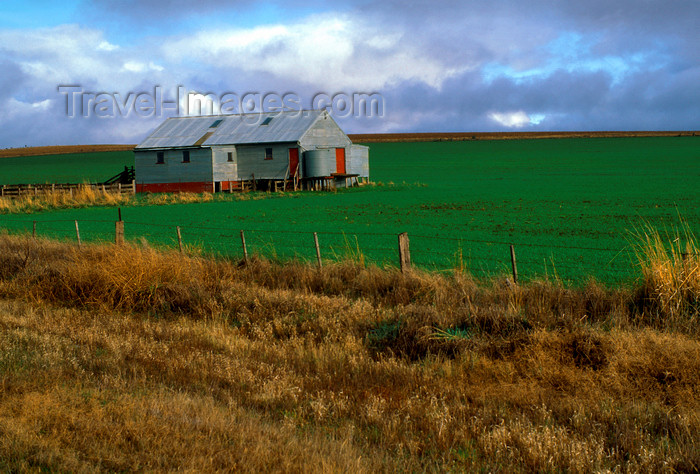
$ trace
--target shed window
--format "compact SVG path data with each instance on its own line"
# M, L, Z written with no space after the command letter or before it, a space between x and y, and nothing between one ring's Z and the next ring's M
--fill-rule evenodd
M228 152L227 155L227 161L229 162L233 162L233 152Z
M189 163L190 161L190 151L188 150L184 150L183 153L183 163Z
M265 160L272 160L273 158L273 149L271 148L265 148Z
M267 125L272 121L273 117L268 117L267 116L261 124L262 125Z
M156 163L159 164L164 164L164 152L157 152L156 157Z
M209 128L215 128L219 126L223 121L223 119L216 119Z

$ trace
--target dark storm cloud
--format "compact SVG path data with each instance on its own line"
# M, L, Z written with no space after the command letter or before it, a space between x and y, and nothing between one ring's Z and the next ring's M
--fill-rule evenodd
M573 73L561 70L542 78L536 78L523 82L503 77L489 83L485 83L478 72L469 72L446 81L440 91L420 83L405 83L385 92L388 112L387 124L395 131L491 131L508 129L488 118L493 111L524 111L530 115L544 115L541 123L524 127L523 130L679 130L697 127L697 105L700 101L700 91L692 85L700 82L700 67L677 75L661 70L651 73L640 73L632 75L620 83L614 84L612 76L604 72Z

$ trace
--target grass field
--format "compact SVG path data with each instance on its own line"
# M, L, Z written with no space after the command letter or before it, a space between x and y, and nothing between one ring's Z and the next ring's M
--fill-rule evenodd
M4 472L174 472L696 472L700 467L700 392L699 259L659 258L655 244L646 254L643 284L633 290L590 284L573 290L549 283L510 285L503 279L482 284L461 273L450 275L369 268L347 262L328 265L320 271L307 265L280 265L256 259L244 266L134 246L77 246L38 239L0 236L0 470Z
M510 265L509 243L515 244L520 274L523 279L556 275L567 281L582 283L591 275L606 283L630 282L639 275L629 241L633 233L648 225L673 234L683 218L693 233L700 235L700 140L695 137L636 137L632 138L573 138L569 139L401 143L373 143L370 149L371 179L381 185L335 193L301 193L240 200L235 197L211 202L162 206L134 206L122 209L129 239L145 236L150 242L175 245L174 225L180 225L185 243L212 252L240 255L238 229L246 229L249 248L269 256L312 258L313 252L311 232L318 232L324 256L347 255L379 264L396 262L396 233L408 231L414 264L440 270L463 266L478 276L507 272ZM75 219L81 221L82 239L111 239L116 212L113 208L60 209L33 215L7 215L0 217L0 226L13 231L28 231L35 219L42 234L72 239ZM101 155L104 162L114 162L116 168L129 163L126 155L115 153ZM17 173L23 158L11 163L1 160L0 164Z

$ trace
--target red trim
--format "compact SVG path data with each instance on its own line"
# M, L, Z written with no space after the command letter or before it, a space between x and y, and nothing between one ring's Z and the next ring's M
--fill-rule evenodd
M213 183L209 182L185 182L181 183L137 183L136 187L136 191L140 193L148 192L153 193L163 193L190 192L194 193L211 192L213 191Z

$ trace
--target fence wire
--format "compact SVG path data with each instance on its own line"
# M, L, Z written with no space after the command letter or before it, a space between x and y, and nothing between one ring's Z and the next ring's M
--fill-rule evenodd
M543 278L553 278L572 283L582 283L593 277L604 282L615 283L632 282L639 274L632 250L625 248L617 249L604 247L533 243L417 234L409 234L411 264L417 268L440 272L463 271L478 277L510 276L513 270L509 246L514 245L518 278L524 281ZM253 227L242 228L166 224L132 221L124 221L126 241L162 248L178 249L181 244L185 252L235 259L243 259L241 231L244 233L248 255L256 255L275 260L297 260L313 263L317 260L313 232L296 230ZM397 233L362 232L318 231L317 235L322 261L354 260L360 263L399 267ZM0 219L0 231L12 234L26 234L66 241L78 241L75 220L58 220ZM115 221L81 219L78 223L81 243L115 242ZM181 242L177 232L179 226Z

